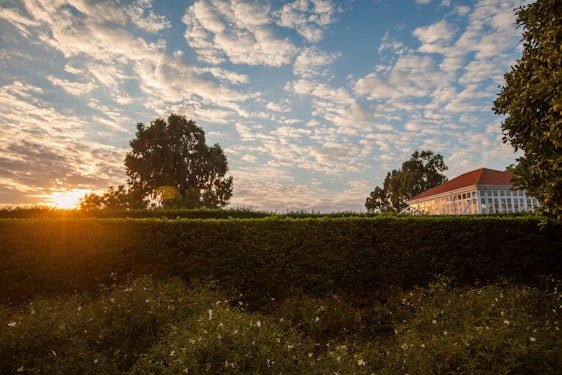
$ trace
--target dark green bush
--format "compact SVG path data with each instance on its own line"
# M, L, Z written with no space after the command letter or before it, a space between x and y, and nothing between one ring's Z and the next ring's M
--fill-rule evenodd
M0 283L11 286L0 290L0 301L24 301L38 294L56 294L61 292L94 291L122 280L130 273L138 275L147 274L159 277L177 276L184 279L217 280L220 284L240 291L251 308L260 309L273 298L280 298L293 288L305 290L310 296L324 296L330 293L363 296L382 294L390 287L407 288L426 285L440 275L445 275L461 285L478 281L485 283L504 278L520 282L534 282L541 274L560 278L560 250L562 246L562 225L554 222L539 228L539 219L531 217L335 217L296 219L273 217L258 219L201 220L179 219L0 219Z

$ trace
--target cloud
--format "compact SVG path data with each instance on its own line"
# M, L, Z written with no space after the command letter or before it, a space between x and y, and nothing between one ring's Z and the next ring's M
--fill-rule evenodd
M266 108L272 111L279 112L288 112L291 110L290 109L287 104L283 104L272 102L268 102L266 106Z
M394 65L380 71L373 72L357 80L354 85L354 90L356 94L366 97L371 100L390 98L397 99L411 97L422 97L428 95L429 91L435 87L443 78L436 68L435 60L429 56L411 54L400 56Z
M442 20L426 27L421 27L414 30L413 35L419 39L422 44L418 49L420 52L431 53L437 53L442 52L444 47L443 45L449 42L453 39L456 32L452 25L445 20Z
M161 100L169 102L179 102L188 98L196 96L202 99L202 103L214 103L229 108L236 108L236 102L245 100L249 97L225 85L221 85L197 75L197 68L183 59L183 55L180 52L171 57L167 55L162 55L159 61L155 63L148 61L136 64L135 67L135 73L141 80L141 89L147 93L154 95ZM244 78L240 75L236 76L230 75L225 71L217 70L213 72L223 79L229 78L239 80Z
M241 160L251 163L255 163L258 159L257 156L250 154L245 154L245 155L241 157Z
M166 18L166 17L154 14L150 8L152 8L152 0L140 0L142 1L137 1L125 8L125 12L130 16L130 23L136 26L140 29L148 33L156 34L164 29L167 29L171 27L170 23Z
M182 19L186 26L185 39L190 46L195 49L200 60L216 65L228 59L231 63L237 64L258 65L277 67L290 63L293 56L297 53L297 49L289 40L280 38L275 34L269 25L270 10L268 6L258 3L251 3L233 2L221 0L197 0L193 5L189 7Z
M277 23L281 26L295 29L295 30L309 42L313 43L321 41L324 36L324 31L331 23L335 22L334 16L336 12L336 6L329 0L297 0L284 5L281 10L275 13L278 18Z
M68 80L61 79L53 76L48 76L47 79L54 85L62 88L66 91L73 95L80 96L84 95L90 92L96 88L95 84L91 82L82 83L78 82L72 82Z
M34 43L40 42L61 52L66 60L64 68L68 75L48 73L48 78L53 85L60 87L70 94L79 97L87 93L100 100L112 99L119 106L132 105L140 99L146 109L158 113L167 108L192 108L192 113L217 122L224 122L229 113L240 111L239 103L258 94L246 95L232 89L228 85L248 83L247 75L217 67L197 67L185 60L182 52L176 51L170 55L166 53L166 41L150 36L172 26L165 17L153 14L151 1L137 1L125 6L117 4L78 0L44 2L26 2L27 22L17 21L27 27L27 33L38 38ZM233 12L248 25L260 25L259 18L243 5L235 5ZM125 89L133 85L139 88L132 95ZM219 106L212 110L204 106ZM99 93L93 94L94 89L100 89ZM22 19L26 19L22 14L18 13Z
M482 119L474 114L479 113L484 119L490 112L490 107L503 73L512 61L513 47L518 37L511 22L517 1L506 3L483 0L476 3L472 12L457 12L427 26L417 28L412 33L419 41L418 49L407 49L387 34L383 37L379 50L391 53L387 58L388 64L376 66L372 71L352 82L353 93L366 101L363 108L377 108L379 116L374 118L381 120L383 112L393 124L394 129L372 127L376 131L365 138L364 147L375 147L385 153L379 160L396 159L406 150L430 148L437 152L458 155L457 148L468 148L474 152L467 160L483 160L482 166L497 163L493 158L477 151L478 147L493 150L489 154L497 156L507 149L495 145L502 142L492 133L481 134L466 129L478 129L483 126ZM466 28L459 30L454 17L466 17L468 23ZM396 130L396 124L403 124L403 131ZM447 164L460 161L457 157ZM502 160L507 160L512 156L508 154ZM369 106L368 103L377 103L375 107ZM460 167L472 168L465 163ZM496 132L501 131L496 123Z
M318 162L324 165L331 166L335 166L343 160L347 160L352 154L355 147L350 144L328 144L319 149L313 150L311 154L315 157Z
M325 67L332 63L341 56L342 53L322 51L315 47L310 47L304 49L299 55L296 60L293 67L293 72L294 74L303 78L309 78L317 76L327 76L331 71Z
M231 207L251 207L255 209L284 213L288 211L303 210L318 212L353 210L363 212L365 199L374 186L372 182L362 179L342 180L338 179L331 181L344 187L341 191L333 192L326 182L310 177L301 183L297 182L293 174L283 168L261 167L252 166L238 170L235 180L233 197L231 201ZM257 201L256 197L264 197Z
M274 136L286 139L296 138L300 138L300 137L309 135L311 132L311 130L307 129L300 128L288 126L280 126L279 128L275 129L272 133Z
M3 19L11 24L25 37L30 37L30 33L28 29L31 26L37 26L41 23L39 23L26 17L19 12L15 9L6 8L2 8L2 12L0 12L0 18Z
M0 137L0 177L3 187L0 191L0 200L6 193L13 202L30 203L34 198L45 196L62 187L69 188L82 188L96 190L124 180L122 162L124 150L95 141L97 132L93 129L89 134L84 130L89 128L87 121L82 118L58 111L41 98L44 93L41 88L16 81L10 84L0 87L0 122L3 126L3 131Z

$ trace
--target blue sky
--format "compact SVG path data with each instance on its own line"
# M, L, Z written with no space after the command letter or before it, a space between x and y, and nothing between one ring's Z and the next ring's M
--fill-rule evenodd
M450 178L481 166L502 170L517 158L510 146L502 143L501 119L490 110L505 74L521 54L521 30L515 28L514 9L529 2L522 0L271 0L109 1L81 0L0 0L0 204L66 204L91 191L98 192L126 182L123 161L138 122L146 123L174 112L194 120L205 130L208 144L218 143L225 149L235 186L230 206L276 211L303 209L318 211L364 210L365 199L377 184L381 186L387 172L400 166L416 150L429 150L442 154L449 169L445 174Z

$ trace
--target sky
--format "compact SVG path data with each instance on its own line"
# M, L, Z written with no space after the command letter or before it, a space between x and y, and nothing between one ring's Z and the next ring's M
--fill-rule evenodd
M501 119L491 109L506 73L521 55L521 29L516 29L514 9L529 2L523 0L139 0L0 0L0 205L54 205L62 208L74 204L88 192L102 193L110 186L126 184L124 159L139 122L146 124L175 112L195 121L205 132L208 146L219 142L227 157L234 188L229 206L271 211L365 211L365 200L391 169L399 169L414 151L431 150L444 156L448 179L481 167L503 170L518 158L510 145L502 142Z

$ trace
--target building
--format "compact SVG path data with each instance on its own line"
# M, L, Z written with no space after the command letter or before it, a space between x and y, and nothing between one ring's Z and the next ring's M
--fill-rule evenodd
M444 215L480 214L528 212L532 214L539 206L538 199L528 196L524 190L512 190L512 173L482 168L468 172L412 198L407 201L409 212L413 214Z

